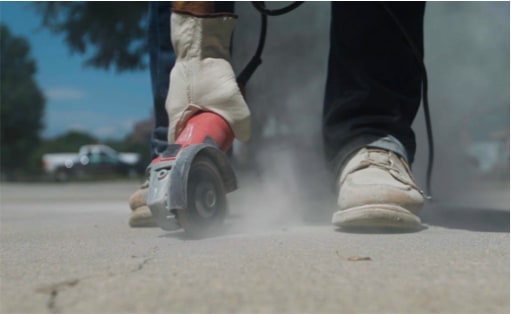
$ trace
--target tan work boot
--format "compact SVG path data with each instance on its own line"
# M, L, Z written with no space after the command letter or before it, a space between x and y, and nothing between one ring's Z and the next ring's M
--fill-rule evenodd
M152 227L157 226L153 218L150 210L146 203L146 201L149 185L149 181L146 180L130 197L129 202L130 207L132 211L130 215L129 222L130 227Z
M344 228L379 228L402 229L418 229L422 227L420 219L417 215L424 203L424 194L416 185L407 162L403 158L392 152L377 148L363 148L351 157L342 171L338 181L339 187L338 205L341 209L333 214L332 223L337 226Z

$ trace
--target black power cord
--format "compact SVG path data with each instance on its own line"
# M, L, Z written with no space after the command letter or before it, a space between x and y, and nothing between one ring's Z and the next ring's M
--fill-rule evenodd
M251 1L252 5L262 14L268 16L277 16L285 14L290 12L298 7L305 2L302 1L298 1L291 4L285 7L279 9L271 10L267 9L263 1Z
M401 32L415 57L421 70L422 82L422 91L423 107L425 119L428 144L428 162L427 167L426 190L427 198L431 199L431 187L432 173L434 161L434 144L429 107L428 88L428 82L427 71L423 59L422 53L417 48L415 44L410 37L408 33L399 20L388 6L388 5L382 2L381 4L383 8L394 22Z
M423 59L422 55L399 20L388 6L382 2L381 4L383 8L394 22L403 35L416 59L421 70L422 82L422 95L428 143L428 157L426 187L426 197L431 199L431 187L432 173L434 161L434 144L429 107L428 90L428 80L426 68ZM258 45L254 55L248 64L238 76L237 81L239 85L244 87L257 68L262 62L261 56L263 51L266 38L267 28L267 16L276 16L288 13L295 9L305 2L301 1L295 2L287 6L279 9L271 10L267 9L263 1L253 1L252 4L261 14L261 27Z
M263 51L266 38L267 28L267 16L276 16L285 14L290 12L300 6L304 2L294 2L286 7L274 10L270 10L266 8L264 1L253 1L252 4L257 10L261 16L261 23L260 34L257 48L255 53L247 65L237 77L237 81L240 86L244 87L257 68L262 62L261 56Z

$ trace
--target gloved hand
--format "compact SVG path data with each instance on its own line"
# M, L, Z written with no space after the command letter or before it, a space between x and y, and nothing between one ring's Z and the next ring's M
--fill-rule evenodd
M166 102L166 108L169 118L169 132L168 137L169 143L173 143L188 120L199 111L209 111L218 114L227 121L237 139L245 142L250 136L250 113L247 105L238 87L233 69L229 62L230 56L229 50L232 32L237 18L233 15L217 13L199 16L186 12L174 10L171 17L171 37L176 57L176 62L170 74L170 84Z

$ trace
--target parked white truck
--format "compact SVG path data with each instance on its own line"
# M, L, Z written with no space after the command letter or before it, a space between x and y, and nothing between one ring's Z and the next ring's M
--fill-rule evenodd
M125 175L132 177L138 175L144 171L143 167L140 163L140 155L137 153L119 153L107 145L96 144L98 145L85 145L80 148L78 153L54 153L44 154L42 158L42 163L45 173L52 178L58 181L66 181L71 178L78 178L102 176Z

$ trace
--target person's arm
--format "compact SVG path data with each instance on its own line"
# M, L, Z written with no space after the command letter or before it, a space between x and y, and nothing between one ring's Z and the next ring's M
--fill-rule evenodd
M230 62L230 45L232 37L232 33L236 20L236 15L229 12L215 12L214 2L185 2L172 2L171 29L171 37L176 57L176 62L170 76L170 84L166 103L166 107L169 119L169 126L168 143L174 143L180 134L184 130L189 119L202 112L212 112L223 118L229 125L236 138L241 141L246 141L250 136L250 112L237 84L235 75Z
M178 11L182 11L191 13L195 15L206 15L214 12L214 1L172 1L172 9Z

